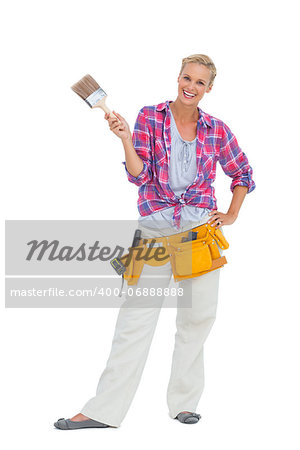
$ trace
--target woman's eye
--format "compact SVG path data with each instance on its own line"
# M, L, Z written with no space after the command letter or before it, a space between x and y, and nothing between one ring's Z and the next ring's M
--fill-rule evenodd
M191 79L187 76L182 77L187 80L189 80ZM200 81L198 83L202 85L204 85L204 83Z

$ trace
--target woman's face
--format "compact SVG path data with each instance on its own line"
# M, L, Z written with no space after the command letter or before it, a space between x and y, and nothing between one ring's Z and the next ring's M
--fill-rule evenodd
M208 87L211 75L210 70L205 66L201 64L197 63L187 63L184 67L182 72L178 78L178 99L186 105L196 106L202 98L206 92L210 92L212 86Z

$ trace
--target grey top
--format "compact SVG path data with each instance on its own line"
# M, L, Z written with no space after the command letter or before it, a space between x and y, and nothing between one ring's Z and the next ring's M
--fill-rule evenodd
M171 119L171 147L169 173L169 185L178 198L194 180L197 173L196 150L196 138L192 141L183 140L178 130L170 107ZM157 211L147 216L139 216L138 223L143 227L153 229L165 230L166 233L172 229L174 233L183 231L206 222L208 218L208 213L211 209L185 205L182 206L181 213L180 229L176 230L173 225L173 215L175 206L167 207L163 210Z

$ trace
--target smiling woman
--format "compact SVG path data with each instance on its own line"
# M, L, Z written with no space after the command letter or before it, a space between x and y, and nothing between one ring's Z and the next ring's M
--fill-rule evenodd
M180 263L180 270L189 278L178 282L178 288L183 290L185 295L177 297L177 310L175 344L167 393L167 401L170 417L184 423L197 423L201 416L195 412L204 387L204 376L203 347L215 320L218 298L220 267L208 266L209 273L195 273L188 267L203 263L203 253L200 248L199 228L203 225L205 250L209 261L209 252L222 255L223 246L214 239L209 248L207 241L208 221L222 237L222 226L233 224L246 194L254 190L255 184L252 178L252 169L232 132L225 123L200 109L198 104L207 92L211 92L216 74L215 65L207 55L198 54L183 58L178 78L178 93L175 101L167 100L156 105L145 106L139 111L132 135L127 120L113 110L119 121L106 113L105 117L112 132L121 139L125 153L125 168L128 180L139 187L138 195L139 225L141 239L156 239L188 231L186 241L180 241L176 264ZM129 408L140 381L155 330L160 310L163 304L172 274L172 268L170 262L160 266L152 266L145 261L136 285L132 287L131 294L127 289L126 298L119 311L110 355L98 384L96 395L85 404L80 413L70 419L62 419L55 424L56 428L69 429L88 427L119 427ZM231 204L226 214L218 212L213 184L215 179L217 161L232 180L230 187L233 195ZM183 252L188 249L192 259L187 265ZM193 255L193 247L198 249L197 255ZM152 290L157 294L146 294Z
M208 218L218 229L223 225L231 225L236 219L244 196L256 187L252 177L252 169L245 154L240 148L234 135L224 122L206 113L197 106L205 94L211 91L217 72L213 61L206 55L196 54L183 59L178 78L178 95L174 102L170 100L153 106L146 106L140 110L135 126L132 139L122 139L125 151L126 164L123 161L129 181L139 186L138 206L140 214L139 224L147 228L162 228L165 233L167 228L176 227L179 232L181 227L190 226L203 219L204 209L209 210L214 217ZM218 161L226 175L232 178L230 188L233 193L233 200L226 214L218 212L213 184L216 174L216 165ZM180 171L180 164L184 167L194 157L189 171ZM113 131L118 134L117 124ZM136 159L137 154L141 159Z
M213 80L216 75L216 69L212 74L210 68L193 60L193 58L186 58L187 62L183 63L181 71L177 81L178 81L178 99L174 103L179 99L184 99L191 100L197 104L203 98L204 94L210 92L212 88L213 84Z
M202 99L206 92L210 92L212 88L211 79L211 72L206 66L202 66L195 62L189 62L183 67L183 71L178 77L178 97L172 104L170 108L173 114L179 134L183 140L192 140L196 137L197 127L197 123L199 118L199 114L197 108L198 103ZM184 117L181 117L180 110L186 110ZM193 108L194 114L190 115L191 108Z

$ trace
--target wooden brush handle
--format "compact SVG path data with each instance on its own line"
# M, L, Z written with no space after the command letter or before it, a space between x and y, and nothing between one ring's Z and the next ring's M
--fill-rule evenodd
M117 119L119 123L121 123L117 117L111 111L106 105L105 102L106 97L105 97L102 99L93 106L93 108L99 107L100 108L106 113L110 114L110 116L115 118Z

